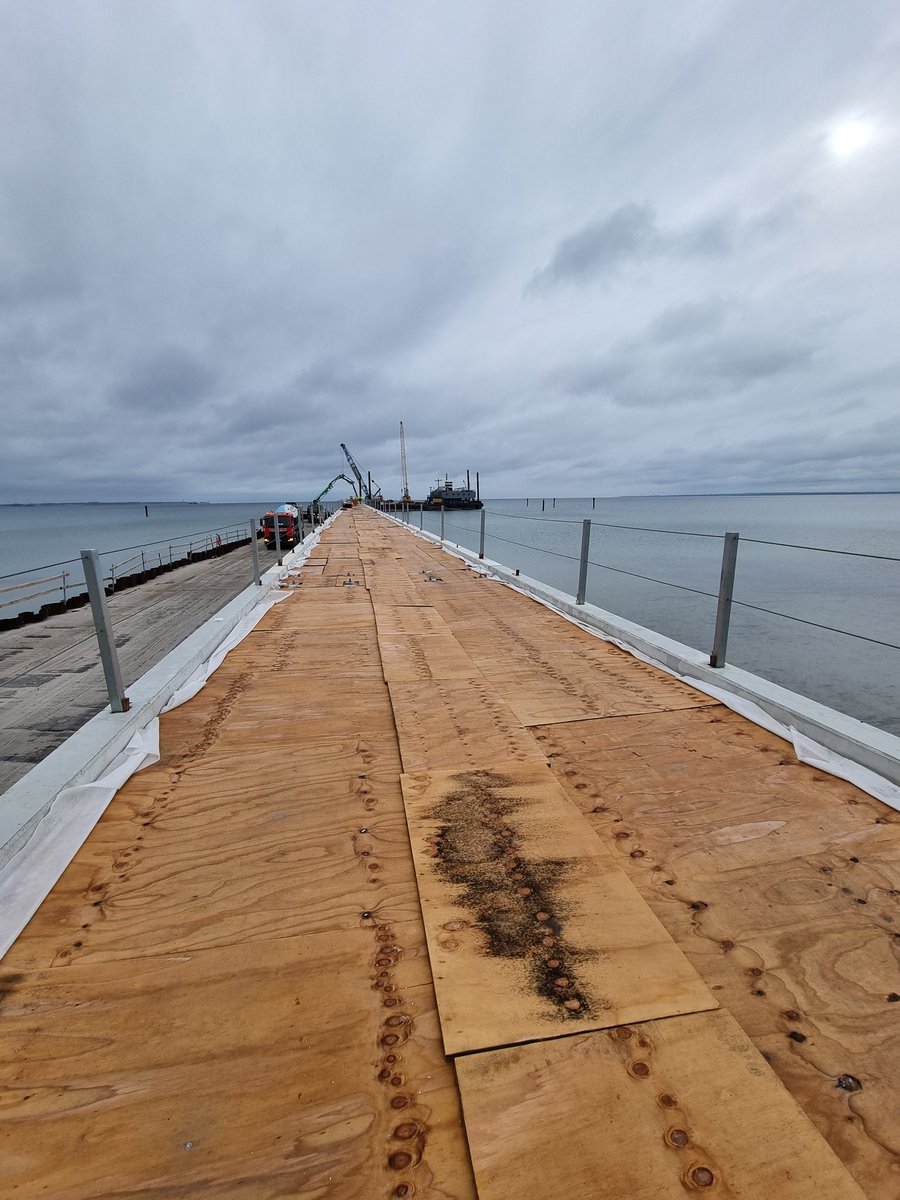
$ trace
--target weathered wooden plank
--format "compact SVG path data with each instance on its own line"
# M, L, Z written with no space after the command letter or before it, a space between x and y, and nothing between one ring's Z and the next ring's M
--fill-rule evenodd
M88 607L66 611L29 627L0 631L0 794L109 703ZM126 688L252 581L249 547L242 547L218 558L192 563L111 596L108 603L115 626L119 657Z
M478 768L486 762L510 762L544 764L546 760L536 741L490 685L480 677L469 681L436 680L426 683L388 683L405 770L457 768Z
M502 768L459 772L420 772L402 777L403 793L446 1050L452 1054L667 1015L717 1007L715 999L546 768Z
M781 1200L866 1200L862 1191L786 1092L733 1019L722 1011L674 1017L613 1030L472 1055L455 1060L480 1200L541 1200L552 1195L574 1200L678 1200L692 1192L748 1200L777 1196Z

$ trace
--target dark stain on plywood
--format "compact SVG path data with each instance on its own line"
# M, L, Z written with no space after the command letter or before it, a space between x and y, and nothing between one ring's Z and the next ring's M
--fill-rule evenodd
M485 953L494 958L518 960L525 965L530 988L553 1005L561 1018L578 1021L605 1003L588 994L579 978L578 968L588 955L566 940L565 877L570 865L563 859L525 857L521 849L525 839L515 825L515 814L522 802L508 792L516 781L494 770L462 772L454 777L456 785L426 815L441 824L429 839L439 876L447 883L463 890L458 902L472 913L473 921L485 935Z

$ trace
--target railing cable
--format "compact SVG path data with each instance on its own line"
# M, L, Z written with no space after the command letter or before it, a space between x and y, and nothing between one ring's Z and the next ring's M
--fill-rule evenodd
M827 631L832 632L892 649L900 650L899 645L814 621L734 599L731 604L778 617Z

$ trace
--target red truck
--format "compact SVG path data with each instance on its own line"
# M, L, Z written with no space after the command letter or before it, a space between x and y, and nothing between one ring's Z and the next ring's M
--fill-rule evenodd
M275 523L277 518L278 537L282 549L290 549L302 540L302 522L298 505L287 503L279 506L276 510L267 512L262 519L262 530L266 547L270 549L276 549L276 540Z

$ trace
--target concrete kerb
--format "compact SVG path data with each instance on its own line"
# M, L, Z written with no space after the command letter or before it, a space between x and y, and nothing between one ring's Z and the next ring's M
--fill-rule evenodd
M704 653L590 604L576 605L574 598L492 560L478 558L477 553L425 531L414 530L388 514L380 514L412 533L431 542L480 571L533 598L588 630L616 643L641 658L688 682L696 682L701 689L725 694L720 697L727 704L726 695L758 707L776 723L794 730L835 754L846 758L896 785L900 785L900 738L732 665L713 669Z
M284 555L282 567L274 566L261 574L261 587L252 583L126 690L132 706L127 713L112 713L107 706L0 796L0 870L27 841L42 818L47 814L56 796L64 789L98 780L137 732L157 717L174 693L206 662L237 626L289 572L301 564L319 541L319 532L334 519L334 515L294 549Z

